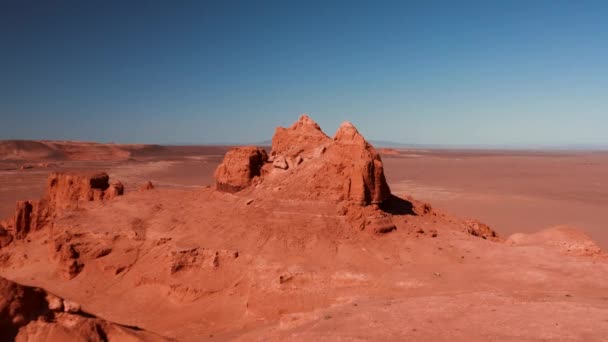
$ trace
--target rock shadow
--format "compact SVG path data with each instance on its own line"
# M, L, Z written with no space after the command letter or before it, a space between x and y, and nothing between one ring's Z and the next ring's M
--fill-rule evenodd
M413 203L409 201L391 194L389 198L380 204L380 209L388 213L395 215L417 215L414 209Z

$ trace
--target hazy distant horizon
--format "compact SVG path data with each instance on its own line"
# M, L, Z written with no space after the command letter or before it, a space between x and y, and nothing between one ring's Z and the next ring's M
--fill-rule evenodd
M469 150L473 151L477 150L514 151L545 151L549 152L556 151L564 151L599 152L608 151L608 145L582 145L578 144L564 145L486 145L481 144L459 145L425 144L407 143L391 141L367 139L374 147L379 148L414 149L415 150ZM0 142L11 141L32 141L65 142L90 143L125 145L132 144L150 145L171 146L240 146L244 145L263 146L271 146L271 140L256 141L248 142L229 142L231 141L219 142L200 143L194 142L157 143L143 142L98 141L86 140L70 140L42 139L2 139Z
M127 143L180 143L215 144L228 141L239 144L270 139L276 126L290 126L301 113L309 113L330 136L343 120L351 120L367 138L421 145L470 146L608 146L608 102L605 95L608 88L608 1L520 1L330 2L250 1L224 2L189 1L177 2L130 2L108 1L101 3L62 0L50 2L7 1L0 3L0 42L4 48L0 58L0 139L31 139L117 141Z

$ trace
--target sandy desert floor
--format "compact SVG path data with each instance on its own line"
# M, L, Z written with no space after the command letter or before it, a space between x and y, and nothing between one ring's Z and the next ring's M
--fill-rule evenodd
M402 150L399 156L387 155L383 157L391 190L397 194L409 193L414 197L431 203L436 206L465 217L474 217L490 225L501 234L506 236L516 232L532 232L558 225L570 225L584 230L603 248L608 248L608 210L608 182L605 175L608 171L608 152L574 152L440 151Z
M608 182L605 176L608 172L608 152L494 151L454 150L402 150L383 155L387 179L393 193L400 195L407 194L462 217L476 218L488 224L503 236L518 232L533 232L557 225L569 225L585 231L604 249L608 249L608 209ZM190 189L213 184L213 173L229 147L171 147L171 151L125 161L68 161L52 162L49 168L36 167L19 171L20 165L37 165L32 162L0 161L0 217L6 217L14 212L16 200L40 197L44 189L46 176L53 171L79 169L104 170L124 183L128 192L149 179L160 187Z

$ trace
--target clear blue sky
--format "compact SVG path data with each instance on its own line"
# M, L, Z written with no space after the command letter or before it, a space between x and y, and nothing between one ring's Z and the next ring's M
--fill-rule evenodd
M46 1L6 0L0 3L0 139L70 139L124 142L171 143L244 143L270 139L276 125L289 125L303 112L309 113L331 136L342 120L351 120L368 138L422 144L545 145L584 144L608 145L608 1L543 1L539 0L471 1L242 1Z

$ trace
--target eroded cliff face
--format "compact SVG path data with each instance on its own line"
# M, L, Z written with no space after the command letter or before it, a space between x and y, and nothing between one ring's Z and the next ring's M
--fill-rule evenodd
M64 210L71 209L76 209L85 202L109 200L124 193L124 186L117 181L110 184L109 177L106 173L86 173L82 172L72 173L56 173L49 174L44 196L37 200L17 201L14 217L4 220L0 227L2 231L0 235L5 236L1 241L9 241L0 245L6 244L14 239L19 240L24 238L32 231L38 230L46 226L54 216Z
M47 204L55 209L63 209L76 206L81 202L99 200L103 200L106 190L110 188L109 175L105 173L52 173L47 180L46 192L43 199L49 203Z
M384 175L383 165L380 156L351 123L345 122L338 130L333 138L328 137L315 122L306 115L302 115L297 122L288 128L278 127L272 140L272 149L270 158L257 157L266 153L254 147L236 148L227 153L223 163L219 166L216 172L217 189L224 191L238 191L251 186L253 177L260 176L259 183L263 187L276 189L295 199L317 199L335 201L344 201L358 205L380 204L389 198L391 194Z
M391 194L385 178L383 164L380 156L351 123L345 122L340 127L336 133L333 146L330 146L329 153L335 153L334 159L340 166L344 165L346 170L350 171L350 174L347 173L346 198L354 202L364 204L378 204L384 202Z

